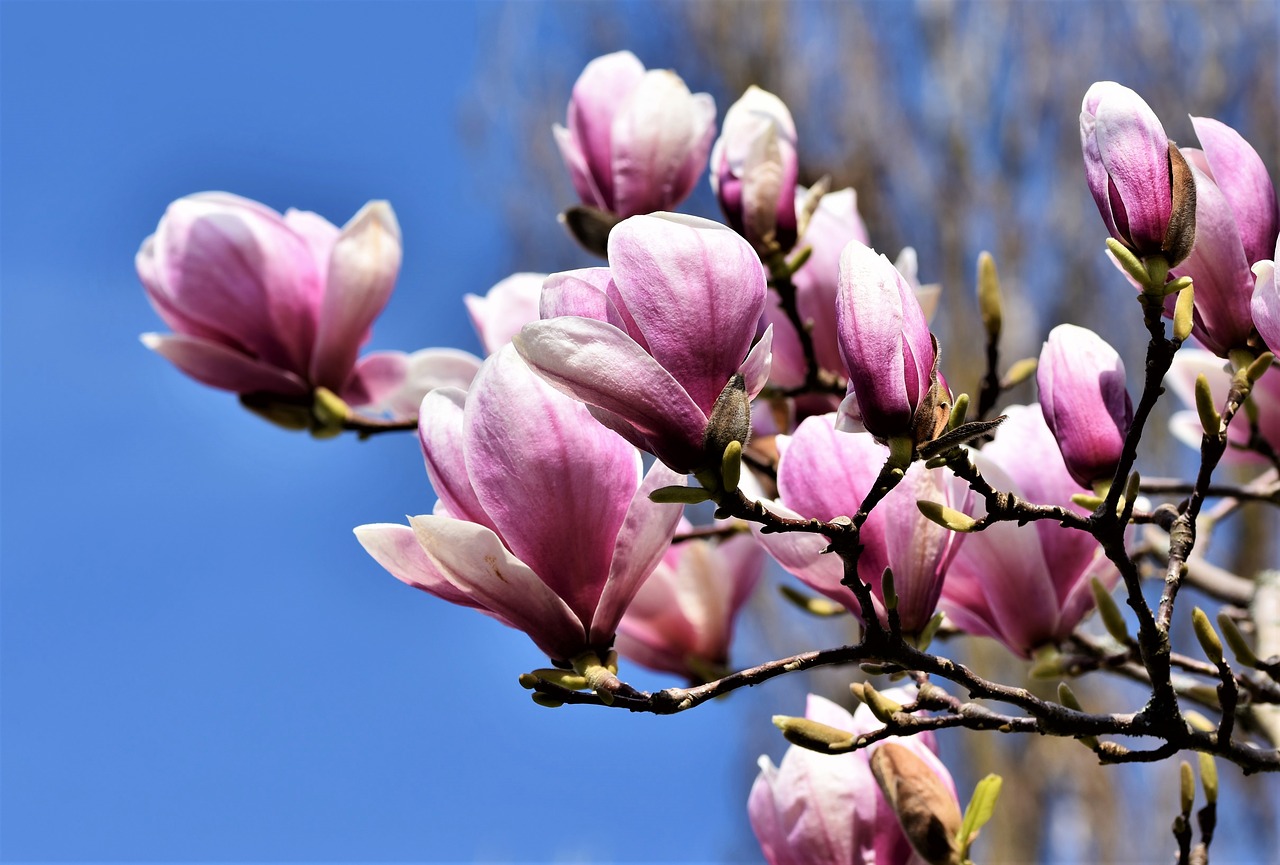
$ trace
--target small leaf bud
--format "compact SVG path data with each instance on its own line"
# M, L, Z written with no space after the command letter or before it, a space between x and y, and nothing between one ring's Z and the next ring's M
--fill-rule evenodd
M978 258L978 273L977 296L984 330L991 342L998 340L1002 329L1002 301L998 276L994 258L989 252L983 251Z
M712 496L709 491L700 487L666 486L651 491L648 498L655 503L697 504L710 500Z
M1102 622L1107 631L1115 640L1123 645L1128 645L1132 640L1122 613L1114 598L1097 577L1091 577L1090 588Z
M896 592L892 570L886 566L882 575L882 593L886 610L893 610L897 608L898 604L898 597Z
M1195 607L1192 612L1193 624L1196 636L1207 658L1216 665L1221 665L1224 659L1221 642L1204 611L1199 607Z
M1238 663L1245 667L1256 668L1259 664L1259 659L1250 647L1233 619L1224 613L1219 613L1217 618L1218 624L1227 643L1230 647Z
M1180 802L1182 814L1186 816L1190 814L1194 804L1195 780L1192 768L1188 762L1182 760L1179 767L1180 777Z
M723 487L726 492L733 493L737 491L740 479L742 463L742 445L740 441L734 440L727 445L723 453L721 474L723 481Z
M805 612L818 617L831 617L845 615L849 611L842 605L829 599L807 595L788 585L780 585L779 590L783 597Z
M838 754L851 750L856 738L854 734L807 718L778 715L772 717L772 723L781 730L788 742L813 751L826 754Z
M929 520L941 526L957 532L970 532L977 526L977 520L959 511L930 500L917 500L917 506L920 512Z
M1197 754L1199 764L1201 783L1205 796L1208 805L1215 805L1218 797L1218 777L1215 760L1212 755L1201 752Z
M1142 284L1146 284L1148 280L1148 274L1146 268L1132 251L1117 239L1108 237L1105 245L1121 266L1133 279Z
M1207 378L1203 373L1197 376L1194 390L1196 407L1204 433L1209 436L1219 436L1221 429L1221 417L1214 404L1210 385Z
M1001 389L1006 390L1013 388L1029 379L1037 372L1039 360L1036 356L1019 360L1010 366L1000 383Z
M893 715L902 711L902 706L884 696L868 683L863 684L863 698L875 717L885 724L893 724Z

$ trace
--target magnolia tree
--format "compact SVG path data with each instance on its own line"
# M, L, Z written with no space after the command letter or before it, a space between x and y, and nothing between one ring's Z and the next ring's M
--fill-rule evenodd
M1192 118L1200 147L1176 147L1140 95L1112 81L1091 86L1079 113L1084 175L1106 228L1105 252L1137 294L1131 324L1149 335L1143 373L1129 377L1117 353L1095 333L1066 322L1050 330L1039 358L1001 361L1002 298L992 257L976 262L988 366L974 395L953 392L930 320L938 290L918 283L911 249L892 262L872 247L852 190L798 187L799 142L786 104L754 86L717 121L712 97L624 52L594 59L578 79L555 139L581 202L560 215L573 237L608 265L548 275L520 273L465 301L488 359L449 349L359 354L396 281L403 241L390 204L372 201L340 229L315 213L275 210L223 192L176 200L136 256L139 277L170 333L142 341L197 381L238 394L242 404L276 424L320 437L416 430L437 506L406 524L363 524L354 534L375 561L404 583L525 632L549 661L518 678L541 706L591 704L660 715L688 711L733 690L822 665L855 665L883 682L855 681L856 713L812 694L803 714L772 719L792 746L778 767L764 757L746 807L769 863L962 863L994 807L1001 779L984 778L962 808L949 772L937 757L932 731L948 728L1052 736L1104 763L1148 762L1196 753L1202 793L1186 760L1170 849L1180 862L1206 862L1215 829L1218 760L1251 772L1280 770L1280 588L1275 574L1229 575L1191 556L1211 527L1239 508L1280 501L1280 373L1267 373L1280 336L1276 193L1260 158L1238 133L1212 118ZM849 611L861 624L860 639L735 671L728 660L735 621L769 556L806 586L783 594L814 614ZM932 644L960 632L994 639L1060 683L1056 702L951 660ZM1142 479L1137 470L1153 408L1167 387L1191 407L1173 417L1174 434L1200 451L1190 478ZM1081 706L1065 679L1109 671L1142 682L1149 694L1141 706ZM696 186L707 164L724 223L673 212ZM620 657L689 682L652 693L628 685ZM1184 584L1225 602L1216 616L1176 605ZM1169 631L1178 617L1191 619L1201 653L1173 652ZM1035 376L1039 405L1004 405L1005 392ZM1256 477L1240 486L1214 480L1221 463L1250 465ZM1096 609L1105 637L1078 627Z

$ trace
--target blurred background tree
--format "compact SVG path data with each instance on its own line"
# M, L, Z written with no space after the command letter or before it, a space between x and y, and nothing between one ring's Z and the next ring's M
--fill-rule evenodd
M465 124L486 184L475 193L502 204L512 236L510 270L555 271L589 263L551 218L550 206L575 202L549 130L563 119L574 71L599 54L627 47L649 67L673 67L691 87L715 96L719 117L751 83L773 91L789 105L797 124L802 184L830 175L833 189L853 186L875 247L893 258L904 245L917 249L922 282L941 282L944 297L933 327L943 346L943 367L953 387L975 393L982 366L981 328L972 294L978 252L995 254L1006 299L1004 362L1033 355L1054 323L1071 322L1094 329L1122 353L1132 378L1141 369L1145 341L1132 291L1102 254L1105 230L1084 182L1078 127L1079 103L1091 82L1112 78L1141 93L1179 144L1196 144L1188 115L1214 117L1236 128L1258 151L1275 179L1280 157L1279 3L1203 1L967 2L960 0L825 2L705 0L694 2L507 4L490 9L484 41L492 47ZM957 775L964 791L989 770L1009 779L999 817L984 834L986 861L1151 861L1152 851L1172 849L1167 827L1176 806L1176 766L1105 768L1063 742L967 735L943 742L962 762ZM1231 770L1239 846L1217 854L1245 862L1276 848L1277 779L1245 780ZM1272 515L1254 508L1234 525L1222 564L1251 575L1274 555ZM947 648L1006 682L1023 681L1026 666L984 640L960 640ZM1185 471L1191 454L1162 433L1171 406L1165 401L1145 442L1143 466ZM1080 689L1087 704L1137 708L1142 691L1093 680ZM775 650L790 642L777 622L758 621L751 632ZM716 204L704 179L685 209L718 219ZM758 723L753 740L763 750L777 751L773 731ZM550 31L558 35L556 63L541 62ZM779 686L776 701L802 699L802 685ZM828 693L841 693L849 675L826 673ZM1035 399L1029 383L1013 394L1017 402ZM758 602L755 613L768 617L776 605ZM751 774L743 771L742 800Z

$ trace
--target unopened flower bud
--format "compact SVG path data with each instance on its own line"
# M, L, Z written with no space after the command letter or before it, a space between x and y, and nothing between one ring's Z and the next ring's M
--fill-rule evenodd
M990 342L999 340L1002 328L1002 301L998 276L994 258L989 252L984 251L979 255L978 264L977 296L984 329Z
M1180 799L1181 811L1184 816L1189 816L1194 805L1195 781L1192 768L1188 762L1181 760L1179 769L1180 779Z
M1220 628L1238 663L1247 667L1256 668L1259 663L1259 659L1250 647L1233 619L1225 613L1219 613L1217 619Z
M1206 614L1200 607L1195 607L1192 612L1192 617L1195 634L1207 658L1216 665L1222 665L1224 660L1221 642Z
M887 742L879 747L871 758L871 769L885 797L896 816L912 848L930 865L957 865L959 854L957 839L962 825L962 817L954 796L942 783L932 768L908 748L893 742Z
M918 500L917 506L922 514L932 522L956 532L970 532L977 526L977 520L961 512L934 501Z
M819 753L832 754L844 753L850 750L856 739L855 734L807 718L778 715L772 717L772 723L781 730L788 742Z
M725 114L723 129L711 153L711 182L728 224L740 233L762 254L790 250L797 238L796 187L798 168L795 126L788 108L777 96L753 85Z

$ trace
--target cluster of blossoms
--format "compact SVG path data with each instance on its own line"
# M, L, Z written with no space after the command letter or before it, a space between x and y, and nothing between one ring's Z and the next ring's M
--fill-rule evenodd
M1096 507L1115 506L1132 464L1128 440L1135 413L1121 357L1094 332L1066 323L1051 330L1037 363L1038 405L1006 406L998 423L966 417L969 398L951 393L929 323L938 289L919 285L912 249L892 261L873 247L852 191L800 186L797 127L782 99L753 86L727 111L717 138L713 99L624 52L595 59L578 80L556 140L580 200L564 221L583 246L606 257L607 265L547 275L520 273L465 301L488 359L443 349L358 355L397 278L402 238L389 204L372 201L341 230L311 212L278 213L230 194L199 194L175 202L137 255L138 275L172 334L143 341L198 381L230 391L274 422L323 434L416 426L436 504L433 514L356 528L358 542L392 575L425 593L478 610L526 634L553 664L521 679L548 706L587 690L606 703L638 694L617 678L617 655L698 684L727 674L735 619L759 582L767 558L862 621L865 633L899 633L923 649L942 621L1029 658L1068 644L1083 618L1116 587L1122 574L1094 533L1081 530ZM1172 316L1177 343L1193 335L1212 355L1178 356L1169 383L1191 403L1197 388L1226 391L1268 346L1280 346L1280 280L1274 262L1279 222L1275 192L1258 156L1234 130L1212 119L1192 118L1201 148L1175 147L1140 96L1106 81L1085 94L1080 123L1086 178L1112 239L1111 256L1156 312ZM926 734L881 742L886 711L849 713L815 695L803 723L780 723L797 744L777 769L765 759L750 798L750 816L769 862L960 862L967 853L954 786ZM1260 379L1252 428L1230 427L1231 443L1280 442L1280 391L1275 374ZM692 192L706 165L726 224L671 212ZM992 511L1011 507L989 488L1058 514L1028 527ZM820 729L876 739L871 748L822 756ZM1200 445L1206 409L1174 419ZM985 301L988 339L999 340L999 299ZM718 521L683 506L714 501Z

